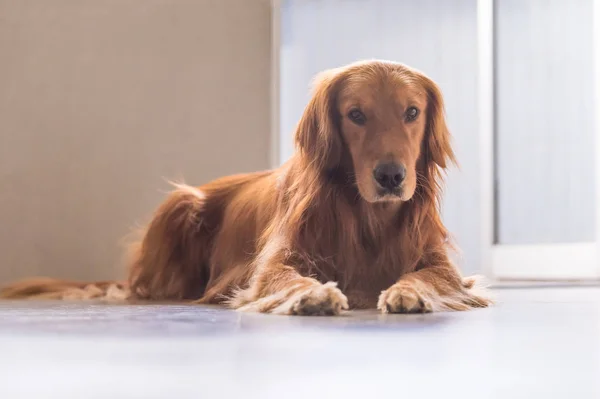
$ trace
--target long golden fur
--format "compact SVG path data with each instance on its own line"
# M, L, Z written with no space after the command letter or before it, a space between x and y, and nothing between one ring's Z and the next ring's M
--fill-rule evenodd
M80 283L44 279L18 282L1 291L4 298L98 298L158 300L189 300L201 303L221 303L235 309L279 314L334 315L345 309L377 307L382 312L407 313L487 307L491 303L474 278L463 278L448 257L449 237L438 212L443 172L454 159L444 115L442 95L434 82L423 74L402 64L368 60L325 72L317 78L313 95L297 127L296 136L297 151L288 162L276 170L225 177L197 188L179 184L158 209L139 242L132 249L128 283Z

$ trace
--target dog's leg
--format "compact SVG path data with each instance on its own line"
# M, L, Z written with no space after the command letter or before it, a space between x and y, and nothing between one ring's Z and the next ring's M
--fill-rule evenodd
M381 293L378 303L378 309L384 313L426 313L435 311L454 310L467 310L473 308L480 308L489 306L492 301L483 288L477 286L476 276L463 279L453 265L448 262L441 266L425 267L417 271L404 275L393 285Z
M200 297L206 281L202 281L202 271L208 251L208 234L204 225L205 197L202 192L190 186L178 185L158 209L144 234L143 239L132 248L129 279L132 297L136 299L167 300L196 299Z
M312 278L302 276L292 267L277 263L269 263L258 268L252 277L248 289L237 292L229 302L229 306L240 311L255 312L290 315L337 315L343 310L348 309L348 303L346 297L337 286L336 282L330 282L323 284Z

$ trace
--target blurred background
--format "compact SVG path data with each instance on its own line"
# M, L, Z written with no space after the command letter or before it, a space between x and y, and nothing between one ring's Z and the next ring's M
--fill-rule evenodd
M293 153L293 131L307 101L312 77L321 70L362 59L378 58L402 62L421 70L438 82L446 98L447 115L460 165L449 173L442 215L463 251L457 260L465 273L483 273L499 281L532 280L588 281L600 279L598 191L599 187L599 12L594 0L23 0L0 0L0 283L36 274L79 279L105 279L123 275L120 242L133 225L145 223L168 189L166 179L181 179L196 185L227 174L265 169L282 164Z

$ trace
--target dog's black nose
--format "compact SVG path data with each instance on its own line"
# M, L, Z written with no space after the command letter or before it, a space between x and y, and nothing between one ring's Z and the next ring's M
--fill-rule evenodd
M392 162L379 164L374 170L374 177L377 183L383 188L391 191L397 188L401 185L404 180L406 176L406 170L404 166Z

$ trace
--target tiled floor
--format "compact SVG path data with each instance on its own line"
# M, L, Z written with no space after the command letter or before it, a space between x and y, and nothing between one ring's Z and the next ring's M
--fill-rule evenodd
M0 398L101 398L105 399L128 398L244 398L472 398L527 398L600 398L600 288L502 289L496 291L499 302L494 308L463 313L397 316L384 316L371 312L360 312L337 318L286 317L238 313L211 307L171 305L122 306L82 303L0 302Z

